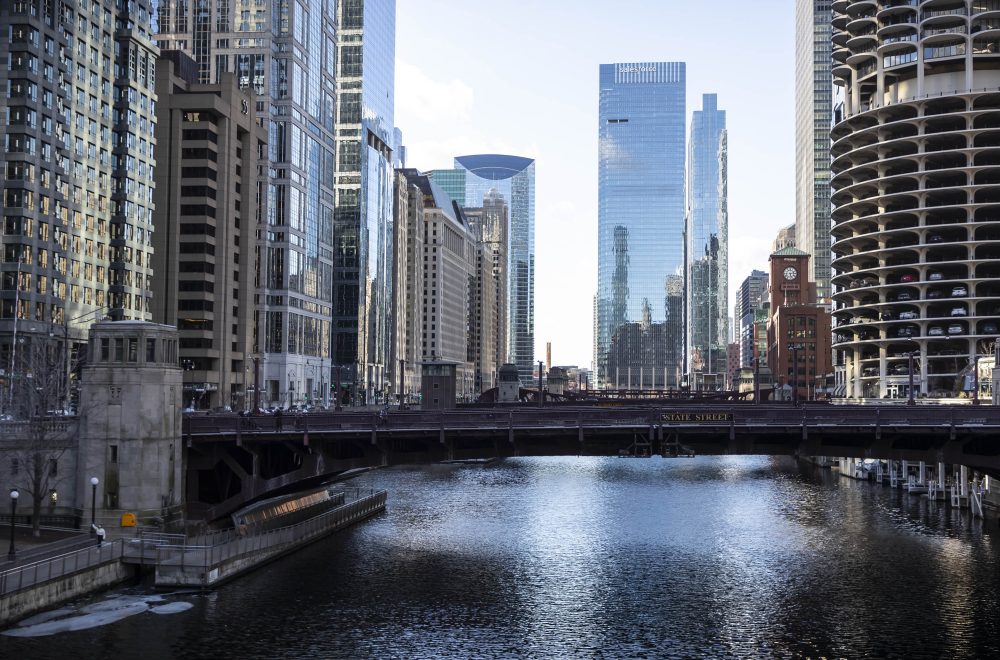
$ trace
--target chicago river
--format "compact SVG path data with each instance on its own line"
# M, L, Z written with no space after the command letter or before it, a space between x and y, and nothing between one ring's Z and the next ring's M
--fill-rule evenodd
M0 657L154 658L621 657L996 657L1000 652L995 623L1000 617L1000 571L996 522L973 521L965 511L786 460L762 457L630 458L514 458L486 465L453 464L379 470L354 480L361 487L385 488L391 493L387 512L208 593L159 593L136 585L70 604L60 614L82 630L47 629L44 615L14 633L56 632L44 636L0 637Z

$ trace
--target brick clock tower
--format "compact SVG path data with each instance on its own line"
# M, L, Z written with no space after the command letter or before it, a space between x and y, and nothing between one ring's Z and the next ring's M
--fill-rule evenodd
M808 281L809 254L794 247L786 247L770 256L770 276L769 283L771 312L782 306L808 304L815 301L815 295L810 295L810 291L815 285Z
M767 362L771 370L777 399L789 398L798 401L818 398L823 391L827 374L831 371L831 336L830 313L826 308L816 303L816 285L808 279L810 254L793 247L786 247L770 255L770 318L768 324L768 347Z

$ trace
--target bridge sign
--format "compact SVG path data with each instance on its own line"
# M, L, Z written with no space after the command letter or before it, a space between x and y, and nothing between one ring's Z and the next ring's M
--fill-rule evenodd
M683 413L663 413L661 417L662 421L667 422L724 422L733 421L734 417L732 412L685 412Z

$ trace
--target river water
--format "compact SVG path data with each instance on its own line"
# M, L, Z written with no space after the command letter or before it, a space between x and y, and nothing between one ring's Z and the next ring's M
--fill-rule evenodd
M1000 535L948 506L780 459L762 457L630 458L515 458L488 465L444 465L388 469L363 475L354 482L390 491L388 512L206 594L161 593L135 586L86 599L12 631L20 635L94 625L38 637L0 636L0 658L156 658L803 657L1000 658Z

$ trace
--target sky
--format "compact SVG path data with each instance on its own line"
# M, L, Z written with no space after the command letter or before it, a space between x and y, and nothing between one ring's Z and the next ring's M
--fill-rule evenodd
M454 156L477 153L507 153L536 159L535 356L544 360L546 342L552 342L552 364L589 366L592 360L593 301L597 280L597 236L598 76L600 63L652 61L686 61L688 114L701 107L702 93L716 93L727 116L729 163L730 316L736 289L753 268L766 269L771 242L779 229L794 222L794 0L721 0L717 2L682 0L397 0L395 122L403 133L408 166L423 170L452 167Z

